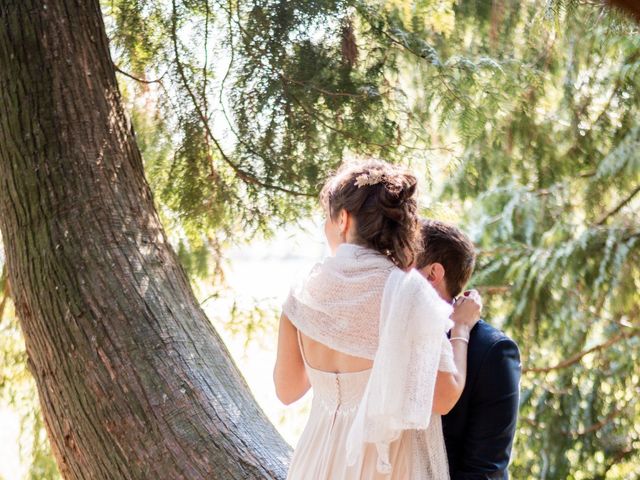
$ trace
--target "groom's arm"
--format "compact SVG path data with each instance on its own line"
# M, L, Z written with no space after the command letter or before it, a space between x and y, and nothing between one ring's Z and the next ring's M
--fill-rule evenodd
M483 361L470 398L467 427L463 448L461 452L459 469L451 472L451 480L499 480L508 479L507 469L516 426L519 402L519 386L521 370L520 357L517 345L511 339L503 338L492 346Z

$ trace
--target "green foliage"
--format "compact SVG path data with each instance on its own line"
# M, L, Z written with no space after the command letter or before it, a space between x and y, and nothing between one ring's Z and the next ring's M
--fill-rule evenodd
M444 194L453 201L467 202L467 226L474 232L481 251L479 270L473 282L486 287L489 315L502 323L520 344L525 369L520 427L512 470L514 478L633 478L639 461L640 435L637 402L640 346L639 295L640 228L637 215L640 172L638 157L638 129L640 37L635 26L591 8L556 9L551 17L531 11L491 44L490 35L466 48L463 54L490 55L501 67L500 88L505 96L489 121L474 129L462 117L451 123L465 143L464 152ZM477 25L476 13L459 11L455 23ZM515 42L511 36L510 29L521 35ZM455 28L453 35L465 29ZM482 119L472 118L471 125Z
M179 42L179 48L156 57L180 75L176 51L183 57L183 81L173 80L182 142L161 195L161 202L187 222L199 222L192 230L223 240L239 226L262 229L307 213L321 180L345 155L377 155L427 170L445 162L448 178L440 199L450 210L463 211L462 219L482 251L474 283L484 290L489 318L502 325L521 345L525 370L520 428L512 468L514 478L629 478L640 459L637 398L639 323L638 219L640 167L638 118L640 70L640 37L636 26L601 6L571 1L461 1L437 0L372 2L255 0L246 2L186 3L168 13L162 25L191 23L197 43ZM217 103L230 138L223 149L206 144L207 126L196 113ZM208 79L206 66L207 20L215 17L219 58L229 59L218 82ZM135 66L136 49L125 46L123 55Z
M463 212L460 217L480 248L479 267L473 281L485 297L488 319L509 331L521 347L524 368L519 429L512 468L512 478L575 479L636 479L640 460L640 370L639 226L640 190L640 38L637 27L596 2L530 0L305 1L105 0L103 6L114 58L159 212L185 267L193 277L221 273L220 254L229 243L298 219L315 207L318 188L329 171L350 155L374 155L436 173L445 164L446 185L431 179L442 210ZM268 313L236 308L229 329L259 332Z
M290 2L269 0L246 2L173 1L160 3L114 0L104 3L104 10L125 96L128 100L151 184L172 232L184 241L185 251L191 253L191 244L209 243L215 253L232 238L247 238L259 231L268 235L275 227L294 220L316 206L318 190L323 180L348 154L375 155L398 161L415 148L417 137L406 126L410 115L404 94L385 77L396 70L394 59L379 41L379 27L362 21L353 2L337 1Z

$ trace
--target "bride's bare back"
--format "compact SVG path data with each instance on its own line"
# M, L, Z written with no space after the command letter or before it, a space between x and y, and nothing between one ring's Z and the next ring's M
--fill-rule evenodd
M305 357L309 366L315 369L335 373L344 373L362 371L371 368L373 363L371 360L346 354L330 348L321 343L314 340L300 332L301 339Z

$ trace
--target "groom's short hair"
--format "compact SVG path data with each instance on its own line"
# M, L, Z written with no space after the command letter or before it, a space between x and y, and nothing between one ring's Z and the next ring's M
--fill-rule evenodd
M475 249L473 243L461 230L454 226L440 221L421 219L420 224L420 237L422 244L416 262L416 268L421 269L432 263L440 263L445 271L445 282L450 295L454 297L460 294L472 275L475 264Z

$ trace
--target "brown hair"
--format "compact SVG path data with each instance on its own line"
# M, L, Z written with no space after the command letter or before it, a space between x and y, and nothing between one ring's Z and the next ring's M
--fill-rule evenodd
M418 230L416 192L417 180L415 176L404 170L382 161L371 160L363 163L345 165L325 183L320 197L331 218L335 219L343 208L352 215L355 221L355 232L358 243L375 250L387 256L400 268L408 268L414 263L416 255L416 241Z
M440 263L445 271L445 282L450 295L454 297L459 295L472 275L475 264L475 252L473 243L463 232L454 226L446 223L432 220L420 220L420 234L422 242L422 247L418 254L416 266L419 270L432 263Z

